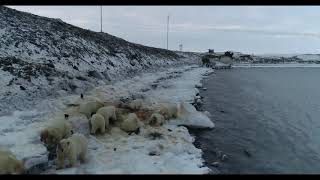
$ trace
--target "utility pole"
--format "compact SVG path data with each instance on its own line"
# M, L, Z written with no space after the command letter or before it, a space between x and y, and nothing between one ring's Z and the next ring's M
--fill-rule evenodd
M167 17L167 51L168 49L168 40L169 26L169 14Z
M102 6L100 6L100 10L101 18L101 34L102 32Z

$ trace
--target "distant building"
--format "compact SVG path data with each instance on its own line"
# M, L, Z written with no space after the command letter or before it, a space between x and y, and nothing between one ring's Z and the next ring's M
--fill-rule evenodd
M208 53L214 53L214 49L208 49Z

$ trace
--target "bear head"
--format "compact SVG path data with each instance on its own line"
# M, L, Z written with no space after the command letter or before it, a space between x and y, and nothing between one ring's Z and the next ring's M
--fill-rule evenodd
M56 131L53 129L46 129L42 131L40 137L41 142L42 142L47 146L49 147L53 146L58 143L57 141L59 140L55 137Z
M58 150L62 152L63 153L68 153L70 149L71 141L70 139L63 139L63 141L62 139L58 145Z

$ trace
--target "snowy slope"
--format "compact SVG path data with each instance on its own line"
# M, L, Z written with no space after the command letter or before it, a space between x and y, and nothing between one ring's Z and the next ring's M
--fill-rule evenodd
M55 97L68 94L78 94L98 85L102 85L117 80L126 78L148 70L163 68L176 65L198 63L200 55L196 53L179 53L162 49L145 46L128 42L120 38L104 33L99 33L79 28L64 22L58 19L46 18L0 6L0 74L1 79L0 83L1 87L0 94L0 115L4 115L14 110L22 110L27 107L33 107L40 100L48 96Z

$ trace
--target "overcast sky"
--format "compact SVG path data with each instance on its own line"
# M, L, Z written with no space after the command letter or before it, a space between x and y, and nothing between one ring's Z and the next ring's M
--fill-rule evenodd
M166 31L167 15L170 14L169 37L169 49L175 50L179 50L179 43L183 44L183 50L188 51L205 51L209 48L213 48L216 51L222 51L231 50L240 52L261 54L266 53L320 53L320 6L103 6L103 31L125 39L129 41L145 45L162 48L166 48ZM100 6L8 6L15 9L43 16L54 18L59 18L68 23L87 29L94 31L100 31Z

